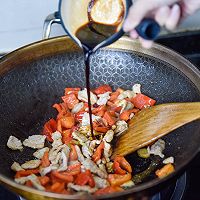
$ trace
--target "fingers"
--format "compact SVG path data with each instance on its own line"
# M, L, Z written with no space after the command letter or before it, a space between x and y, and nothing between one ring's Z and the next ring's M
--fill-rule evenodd
M181 15L181 10L179 6L180 5L174 4L172 8L169 16L165 24L166 28L170 30L172 30L178 25Z
M147 49L151 48L153 44L153 41L149 40L146 40L140 37L139 36L139 40L143 47Z
M159 8L155 14L155 19L158 23L160 26L164 26L170 14L170 10L169 6L164 6L160 8Z

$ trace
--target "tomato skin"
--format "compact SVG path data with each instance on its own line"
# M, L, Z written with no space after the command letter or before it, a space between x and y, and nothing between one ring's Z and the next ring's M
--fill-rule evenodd
M81 123L82 121L83 116L85 112L86 111L81 111L79 112L74 115L75 117L75 119L76 121Z
M103 94L107 92L112 92L112 88L108 85L104 84L106 85L102 85L95 89L94 92L94 93L98 95L99 94Z
M64 101L67 105L69 109L73 109L74 106L79 103L79 101L76 96L75 94L71 93L69 94L68 94L62 97L63 103Z
M141 109L145 107L146 106L153 106L156 102L155 100L143 94L137 94L135 98L134 96L131 100L131 101L134 105L135 107Z
M95 182L91 173L90 170L86 170L86 171L79 174L77 176L75 180L75 184L83 186L83 185L87 185L87 183L90 187L94 187L95 186Z
M124 175L116 174L109 174L108 176L108 180L112 187L113 186L119 186L128 181L131 180L132 177L130 173Z
M50 119L49 121L45 123L42 134L46 136L48 141L53 142L52 138L51 137L52 133L54 133L57 129L57 123L54 119Z
M99 146L98 146L96 150L92 156L93 161L96 162L101 159L101 157L103 152L104 146L104 142L102 141Z
M120 187L114 186L108 186L108 187L97 190L94 194L97 195L102 195L111 193L123 191L124 190Z

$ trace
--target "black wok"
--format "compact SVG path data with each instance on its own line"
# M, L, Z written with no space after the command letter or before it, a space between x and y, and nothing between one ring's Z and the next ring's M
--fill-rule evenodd
M68 196L38 191L37 190L16 184L13 180L14 173L9 169L14 160L21 163L31 158L33 151L27 148L20 152L13 151L7 148L6 144L10 135L16 136L22 140L33 134L37 134L41 132L43 124L50 118L56 116L56 111L51 107L54 102L59 102L65 87L85 87L84 67L83 56L79 48L68 37L59 37L35 43L17 50L2 58L0 64L0 104L1 108L0 117L0 133L1 137L0 144L1 148L0 155L0 182L27 199L37 200L42 199L94 199L94 197L85 195L80 196L76 195L72 196ZM121 87L126 89L130 88L135 83L142 83L142 92L157 100L157 103L178 102L185 102L200 101L200 72L188 61L173 51L156 44L149 50L142 49L138 43L134 42L127 38L122 38L116 43L107 48L100 50L92 57L91 64L91 86L96 87L104 83L111 85L114 89ZM139 199L141 196L146 195L146 191L151 188L157 186L170 179L186 166L199 151L200 143L200 125L199 121L195 121L178 129L165 137L166 145L165 156L175 156L175 173L161 180L154 178L123 192L99 197L107 199L112 198L128 199L128 197ZM148 161L137 160L133 154L128 159L133 164L134 173L147 167Z

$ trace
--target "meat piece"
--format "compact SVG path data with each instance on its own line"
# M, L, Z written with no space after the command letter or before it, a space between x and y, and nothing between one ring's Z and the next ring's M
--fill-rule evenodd
M39 149L44 147L44 145L46 137L45 135L31 135L33 136L29 136L27 140L26 138L23 142L23 145L34 149Z
M49 159L51 162L55 162L53 161L56 160L58 154L61 150L67 146L67 145L64 144L64 145L59 146L51 149L49 152Z
M88 142L88 138L84 136L84 135L77 131L75 131L72 133L72 137L80 142L81 145L84 145L87 140Z
M38 159L42 159L43 156L46 151L50 152L49 151L49 148L47 147L43 147L45 148L40 149L33 153L33 156Z
M78 92L78 99L85 102L88 102L87 89L86 88L83 90ZM96 103L97 101L97 96L91 92L90 93L90 97L91 103L92 105Z
M45 191L45 189L41 184L37 176L33 174L31 175L30 175L27 177L29 181L30 180L35 188L42 191Z
M109 182L105 179L103 179L97 176L94 176L95 186L95 187L100 188L104 188L108 186L109 186Z
M59 146L63 144L62 141L62 136L60 132L57 131L53 133L52 136L53 141L52 146L54 148Z
M172 163L170 164L174 163L174 157L170 157L166 158L164 161L163 159L163 164L167 164Z
M108 100L110 99L110 93L112 92L107 92L103 94L100 94L98 95L99 99L97 100L97 104L100 105L106 105Z
M7 145L10 149L15 150L22 150L23 148L22 143L19 139L14 136L10 136L7 142Z
M100 177L103 178L107 178L107 174L106 174L100 169L98 167L93 161L87 158L88 159L85 159L82 163L86 169L89 169L92 173L96 174Z
M30 175L26 177L16 178L15 181L16 182L20 184L24 184L28 181L31 181L34 187L39 190L44 191L45 191L45 188L41 185L39 180L36 175L32 174L33 175Z
M61 156L59 161L60 167L59 166L58 171L65 171L67 169L68 165L68 160L70 152L70 149L67 145L66 147L62 149Z
M58 164L60 159L61 159L61 152L58 152L56 156L55 156L53 160L51 160L51 163L54 165Z
M105 135L103 139L105 141L109 143L113 140L114 135L114 131L112 130L108 130Z
M104 164L102 163L101 162L98 166L106 175L107 173L106 168Z
M85 112L83 115L82 120L82 124L80 125L85 126L91 125L90 124L90 122L89 113ZM98 116L96 116L92 114L92 120L93 122L96 121L100 120L102 118Z
M150 148L148 147L147 149L149 153L150 154L157 155L161 157L162 159L164 156L164 154L162 153L165 148L165 141L161 139L158 140L158 141L153 144Z
M83 155L87 158L90 158L92 155L92 153L90 149L89 149L87 144L86 144L82 146L82 151Z
M106 160L106 162L109 162L111 160L109 159L112 153L112 149L110 144L105 141L104 142L104 157Z
M14 162L11 167L12 170L16 172L19 171L24 170L20 165L19 163L15 162Z
M117 99L122 100L126 98L132 98L136 96L136 93L133 91L128 90L124 91L119 95Z
M77 145L75 145L75 148L78 156L78 160L82 163L83 163L85 159L81 151L79 146Z
M97 188L92 188L89 186L84 186L76 185L72 183L70 183L66 186L68 186L68 188L70 188L76 191L77 191L81 192L80 191L84 192L93 193L97 191Z
M84 107L84 103L83 102L79 102L81 103L76 104L73 108L71 112L74 113L78 113L80 111L82 111L80 110Z
M40 160L31 160L29 161L28 161L21 165L22 168L25 169L34 169L38 167L39 167L39 166L41 162Z
M93 153L96 146L96 140L92 140L89 145L89 148L92 153Z
M128 129L128 125L124 120L120 120L116 122L116 129L114 131L116 136L119 136L123 133Z
M122 100L120 100L117 102L116 103L117 106L121 106L122 108L120 112L121 113L124 111L127 105L127 101L124 99Z
M141 93L141 84L134 84L132 88L132 91L137 94L140 93Z
M57 170L59 166L60 165L52 165L51 163L51 165L45 168L41 168L40 171L41 176L44 176L54 170Z

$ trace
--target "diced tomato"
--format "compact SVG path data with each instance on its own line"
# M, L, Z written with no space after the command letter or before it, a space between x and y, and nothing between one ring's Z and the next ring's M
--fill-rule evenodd
M68 144L70 143L73 138L72 137L72 133L71 129L66 130L62 131L62 139L63 143Z
M60 119L61 121L61 126L67 129L68 129L72 128L75 124L75 120L73 116L72 115L70 116L64 116Z
M109 101L113 102L113 101L117 99L120 94L120 92L118 91L111 93Z
M75 94L77 97L79 90L80 92L81 88L65 88L65 96L69 94Z
M69 109L73 109L74 106L79 103L79 101L76 96L75 94L71 93L72 94L68 94L62 97L62 99L67 105Z
M105 127L97 126L95 127L93 127L95 131L102 133L106 133L109 129L110 128L103 126Z
M51 189L50 187L51 192L59 193L63 193L62 192L65 188L65 183L57 182L55 182L51 187Z
M38 177L39 180L42 186L44 186L50 182L50 178L47 176L41 176L43 177Z
M99 106L91 111L93 112L91 113L95 114L101 111L104 111L105 112L107 108L106 107L105 105L101 105Z
M92 156L93 161L96 162L101 159L101 157L103 152L104 146L104 142L102 141L99 146L98 146L96 150Z
M78 122L82 122L83 114L84 116L85 111L81 111L75 114L75 120Z
M50 164L49 158L49 154L48 151L46 151L43 156L41 160L41 166L44 168L49 166Z
M94 93L98 95L98 94L102 94L108 92L112 92L112 88L108 85L104 84L106 85L102 85L95 89L94 92Z
M114 105L110 107L110 110L115 112L120 113L120 112L122 108L122 106L116 106Z
M90 187L94 187L95 185L95 183L92 175L90 171L91 170L86 170L86 171L79 174L78 174L76 179L75 180L75 184L83 186L84 185L90 184L89 185Z
M80 162L76 162L78 163L68 166L67 170L67 174L68 172L69 174L75 176L73 175L77 175L80 174L81 170L81 163Z
M30 169L28 170L21 170L16 172L15 178L18 178L27 176L33 174L38 174L39 172L39 170L37 169Z
M113 125L116 123L116 118L115 118L111 115L113 114L108 111L106 111L103 117L111 127Z
M55 120L54 119L50 119L49 121L45 123L43 130L43 135L45 135L46 136L48 141L53 142L52 138L51 137L52 133L54 133L55 132L57 128L57 124Z
M108 186L108 187L97 190L94 194L97 195L102 195L116 192L120 192L124 190L120 187L116 186Z
M78 157L76 149L74 145L69 146L71 147L70 154L69 155L70 161L74 161L78 159Z
M64 173L66 174L61 173L63 172L53 171L51 172L54 177L56 177L56 178L66 182L73 182L74 179L72 175Z
M33 187L33 183L29 180L27 182L26 180L25 186L29 187Z
M127 173L127 172L132 173L132 168L131 166L126 159L122 156L116 156L114 160L113 167L114 172L117 174L123 175Z
M143 94L137 94L135 98L134 96L131 100L131 101L134 105L135 107L141 109L145 107L146 106L153 106L156 102L155 100Z
M112 187L113 186L119 186L128 181L131 180L132 177L130 173L124 175L114 174L109 174L108 176L108 180Z
M119 92L120 94L124 92L125 91L121 88L117 88L116 92Z
M170 163L165 165L160 169L158 169L155 173L159 178L163 178L167 176L173 172L175 171L174 166Z

